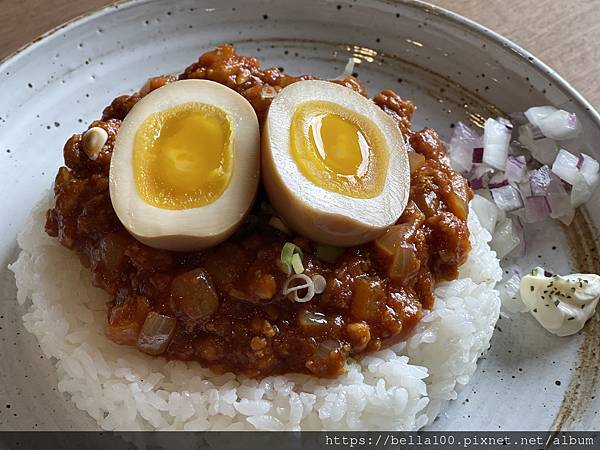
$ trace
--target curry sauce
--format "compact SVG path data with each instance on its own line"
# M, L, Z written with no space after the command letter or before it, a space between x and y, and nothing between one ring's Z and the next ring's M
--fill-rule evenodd
M372 99L396 121L410 145L411 185L409 204L398 222L381 239L365 245L347 249L334 262L320 259L317 244L299 236L290 236L268 224L274 213L261 189L249 218L230 240L202 252L178 253L149 248L132 238L118 220L111 203L108 179L112 148L122 120L139 99L151 91L178 79L172 76L153 77L137 94L118 97L104 111L102 118L89 126L105 129L109 139L93 160L84 152L81 134L70 137L64 148L65 167L60 167L55 183L56 205L47 213L46 232L77 253L83 265L91 269L94 284L110 294L106 333L117 344L136 345L148 313L158 313L176 319L175 333L161 356L173 359L194 360L218 373L228 371L256 378L290 372L302 372L331 378L343 374L348 356L370 353L405 339L434 302L433 289L437 281L455 279L470 249L467 221L468 201L473 197L465 179L450 168L443 143L433 129L411 132L411 119L415 106L387 89ZM295 81L314 78L310 76L291 77L274 68L261 69L257 59L238 55L231 46L223 46L205 54L181 74L179 79L210 79L236 90L252 104L261 122L275 93ZM321 274L326 280L326 290L306 303L293 303L281 293L288 276L278 266L282 246L290 240L303 250L306 275ZM363 85L352 76L336 81L366 96ZM389 252L391 243L402 251Z

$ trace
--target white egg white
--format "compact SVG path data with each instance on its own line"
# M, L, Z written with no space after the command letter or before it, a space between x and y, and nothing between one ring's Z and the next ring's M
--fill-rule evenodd
M261 156L263 181L272 204L285 222L296 232L317 242L339 246L354 246L373 240L385 232L388 227L395 223L405 209L408 200L410 185L410 172L406 144L397 124L382 110L375 103L346 87L327 81L307 80L293 83L282 90L272 102L263 130ZM295 111L303 103L316 100L335 103L357 115L370 119L380 129L388 149L388 163L383 190L373 198L354 198L318 186L303 175L291 154L290 128Z
M226 239L236 230L251 207L258 187L260 163L260 137L258 121L254 110L248 101L238 93L221 84L206 80L182 80L164 86L143 97L131 110L122 123L115 142L110 169L110 195L115 212L127 230L143 243L156 248L179 251L190 251L213 246ZM192 102L208 104L219 108L227 114L231 122L233 159L232 174L228 185L223 194L211 203L201 207L179 210L162 209L146 203L137 191L132 160L136 132L149 115L183 104Z

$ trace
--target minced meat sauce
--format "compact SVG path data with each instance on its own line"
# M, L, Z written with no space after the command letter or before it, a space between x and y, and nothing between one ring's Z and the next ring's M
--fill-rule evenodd
M180 253L157 250L137 242L120 223L110 202L108 177L112 149L121 121L138 100L150 91L178 78L170 76L151 78L137 94L118 97L90 127L102 127L108 134L108 141L92 161L82 149L82 135L73 135L64 146L65 166L60 168L55 183L56 204L47 214L46 232L77 253L93 275L93 284L110 293L106 333L116 344L137 345L139 335L150 311L177 319L174 335L162 355L170 359L194 360L218 373L228 371L253 377L290 372L301 372L332 378L344 372L346 357L375 351L405 339L434 301L433 289L435 281L455 279L470 250L466 208L472 194L464 179L450 168L443 145L435 130L410 131L413 104L386 89L373 100L396 121L410 143L411 185L410 202L394 229L396 244L404 250L400 264L385 252L385 239L347 250L334 262L326 262L316 257L315 244L299 236L291 237L267 225L272 212L263 193L259 192L254 209L245 224L225 243L202 252ZM264 119L273 92L309 76L291 77L274 68L261 69L256 59L237 55L231 46L223 46L203 55L180 75L179 79L199 78L217 81L239 92L253 105L260 120ZM320 274L327 280L325 291L306 303L295 303L281 295L287 277L277 265L284 242L291 241L302 248L307 275ZM209 288L211 301L205 303L201 319L190 319L184 304L204 297ZM364 95L364 88L356 78L334 80Z

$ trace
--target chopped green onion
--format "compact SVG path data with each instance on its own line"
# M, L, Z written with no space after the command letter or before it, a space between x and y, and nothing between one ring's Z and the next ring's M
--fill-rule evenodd
M297 274L304 272L304 267L301 259L298 253L294 253L292 257L291 264L294 271Z
M281 253L280 258L282 262L287 262L291 264L291 259L293 255L296 251L297 246L291 242L287 242L283 245Z
M292 267L290 263L286 263L280 260L279 262L278 260L278 265L281 271L288 275L290 275L292 271Z
M283 247L281 253L280 257L279 266L282 271L288 275L292 273L292 268L297 273L301 273L304 269L302 264L303 254L301 249L296 245L290 242L286 242ZM296 260L295 265L294 264L294 259Z
M339 257L341 257L344 252L343 248L333 246L325 245L317 245L315 253L317 257L323 261L331 263L335 263Z
M272 217L271 217L268 223L270 226L286 234L291 235L292 233L291 231L279 217L274 216Z

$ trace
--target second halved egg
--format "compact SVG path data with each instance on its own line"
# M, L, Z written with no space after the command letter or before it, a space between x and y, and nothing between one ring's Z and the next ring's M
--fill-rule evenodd
M286 223L298 233L317 242L340 246L358 245L376 238L399 219L407 203L410 185L410 173L406 147L403 137L396 123L372 101L346 87L326 81L307 80L294 83L283 89L272 102L263 130L262 143L262 162L263 180L271 202Z

